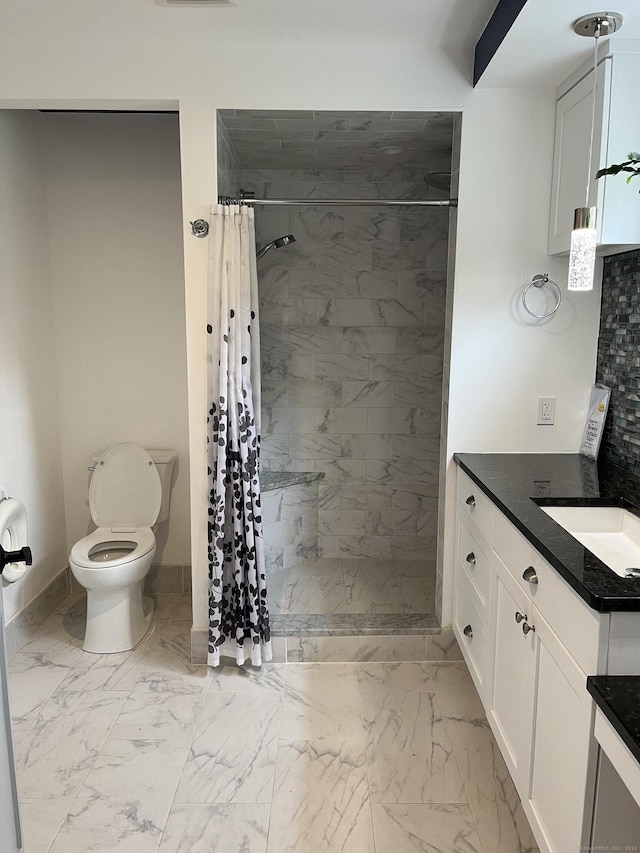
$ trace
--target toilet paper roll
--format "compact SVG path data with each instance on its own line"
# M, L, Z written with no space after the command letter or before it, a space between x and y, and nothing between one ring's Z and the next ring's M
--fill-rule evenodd
M25 507L20 501L14 498L6 498L0 501L0 540L7 550L18 550L27 545L27 519ZM23 577L27 570L27 565L20 563L10 563L5 566L2 577L7 583L13 583Z

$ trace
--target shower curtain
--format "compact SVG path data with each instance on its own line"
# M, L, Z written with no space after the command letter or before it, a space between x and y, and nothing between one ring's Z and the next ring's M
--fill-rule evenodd
M208 345L208 502L209 625L208 664L217 667L222 655L234 657L239 666L248 658L256 666L271 659L271 649L258 469L260 438L260 352L254 216L254 210L246 206L213 205L209 240L207 337Z

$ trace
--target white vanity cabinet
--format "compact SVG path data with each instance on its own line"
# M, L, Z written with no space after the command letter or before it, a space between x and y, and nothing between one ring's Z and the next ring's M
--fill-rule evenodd
M608 176L595 181L596 170L626 160L628 153L636 148L640 133L640 111L634 108L637 98L637 81L640 74L640 44L636 41L620 41L615 39L599 58L596 93L596 112L590 197L588 206L597 205L597 232L598 254L607 255L636 248L640 243L640 206L636 187L627 185L624 176ZM584 206L590 142L593 84L593 63L587 63L558 89L548 251L550 255L569 254L574 209Z
M532 742L529 760L529 777L522 791L525 810L529 816L541 850L556 852L587 849L589 843L596 774L597 745L592 736L593 718L593 704L586 700L586 675L550 626L534 606L531 616L531 627L536 629L528 636L534 636L530 701Z
M487 717L514 782L542 853L567 853L589 845L595 783L597 745L593 737L593 704L586 688L587 674L605 673L618 654L609 642L619 631L610 631L616 616L622 617L623 633L630 631L630 616L638 631L638 614L606 614L593 611L459 467L457 501L457 547L454 604L454 631L486 710ZM476 559L471 564L466 558L470 552ZM471 637L464 630L471 625Z
M493 651L493 687L486 711L541 850L550 853L575 850L588 844L595 777L596 745L592 737L592 704L585 688L587 671L595 670L605 662L600 632L608 627L608 616L593 613L501 513L496 513L493 556L494 582L491 610L495 624Z

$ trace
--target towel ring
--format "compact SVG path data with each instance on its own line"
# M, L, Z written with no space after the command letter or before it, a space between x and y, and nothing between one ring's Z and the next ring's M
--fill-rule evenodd
M561 292L557 283L549 278L547 273L534 275L532 282L524 290L522 296L522 304L528 314L535 318L540 319L546 318L554 314L558 309L561 303ZM536 313L529 308L526 300L527 294L531 287L541 288L545 286L547 284L555 288L557 301L554 307L545 313Z

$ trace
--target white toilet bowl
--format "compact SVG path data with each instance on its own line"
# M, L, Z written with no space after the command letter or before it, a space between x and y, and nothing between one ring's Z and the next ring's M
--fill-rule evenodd
M151 528L158 518L162 499L161 482L155 464L147 451L135 444L121 443L109 448L97 463L90 485L89 503L93 520L98 526L94 532L78 541L72 548L69 560L73 576L87 591L87 622L83 650L96 653L112 653L133 649L143 638L149 629L153 615L153 601L143 595L144 580L151 566L156 548L156 540Z

